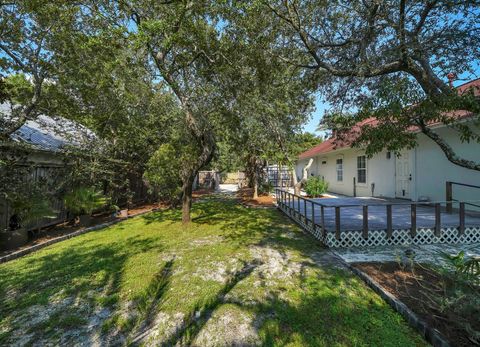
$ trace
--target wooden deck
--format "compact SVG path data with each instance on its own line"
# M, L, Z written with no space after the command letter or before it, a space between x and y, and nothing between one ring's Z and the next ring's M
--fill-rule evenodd
M336 229L336 221L337 219L335 207L339 207L340 215L340 230L363 230L364 226L364 208L368 206L368 230L388 229L388 219L387 206L391 206L391 222L392 229L409 229L412 227L411 204L403 200L382 199L378 198L342 198L308 199L306 203L302 200L293 202L287 202L287 205L302 215L306 215L310 221L312 218L312 204L308 201L314 201L321 205L313 205L314 217L317 224L320 224L321 216L321 206L323 206L324 212L324 224L327 231L334 232ZM447 213L445 206L440 206L439 221L436 221L436 210L434 205L416 204L416 228L435 228L438 222L441 227L459 227L460 223L460 213L459 209L453 209L452 213ZM480 226L480 213L470 213L466 210L465 215L465 227L472 226Z

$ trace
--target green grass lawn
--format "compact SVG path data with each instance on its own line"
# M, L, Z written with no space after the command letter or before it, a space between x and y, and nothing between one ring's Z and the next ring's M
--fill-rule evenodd
M420 336L415 332L375 294L349 272L331 264L329 253L275 209L247 209L228 198L212 198L194 204L193 221L187 228L180 225L180 211L163 211L145 215L53 245L23 258L0 265L0 345L19 344L94 344L112 345L125 344L218 346L245 345L287 346L402 346L425 345Z

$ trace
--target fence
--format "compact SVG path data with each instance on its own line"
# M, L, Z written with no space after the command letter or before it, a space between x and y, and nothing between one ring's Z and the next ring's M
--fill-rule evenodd
M195 188L217 189L220 182L220 175L218 172L214 171L199 171L196 178L194 185Z
M29 174L23 178L27 186L33 183L37 183L41 180L51 180L50 185L55 185L62 173L64 168L62 165L38 165L30 167ZM65 222L69 217L64 205L62 197L52 194L49 198L50 205L55 212L53 218L44 218L35 222L30 225L26 226L27 230L33 230L43 228ZM133 204L138 204L145 201L148 196L148 190L141 177L137 177L131 176L129 181ZM5 199L0 197L0 230L5 230L9 228L10 218L14 212L11 207ZM127 204L127 197L119 198L118 204L122 206ZM123 191L110 192L116 196L121 196L125 195ZM109 192L104 191L105 195Z
M64 221L67 216L62 200L58 198L52 198L51 205L52 209L56 212L54 218L44 218L26 227L30 230L57 224ZM52 179L61 168L58 165L48 166L41 165L43 166L36 166L32 168L28 176L24 177L25 185L37 182L43 179ZM5 199L0 198L0 230L8 229L11 216L14 212L11 207Z
M284 167L276 165L271 165L266 167L266 176L269 182L275 187L288 187L292 186L292 182L291 171L288 167Z
M467 243L480 242L480 217L469 218L469 226L466 225L465 204L478 201L459 202L458 217L457 223L452 222L451 216L448 217L449 223L442 226L442 206L453 202L436 202L426 205L420 202L398 203L380 203L331 205L312 200L280 189L275 189L278 207L306 230L310 232L327 246L336 247L367 246L395 244L459 243ZM351 208L361 209L362 224L359 229L342 228L342 210ZM369 208L380 207L384 208L385 225L370 228L369 215ZM434 223L431 227L417 227L417 212L419 205L424 209L431 210ZM399 226L394 226L393 219L393 210L394 206L402 206L403 210L407 207L409 214L409 222ZM333 224L327 225L326 218L331 216L326 210L333 211L334 219ZM378 219L378 214L373 217Z

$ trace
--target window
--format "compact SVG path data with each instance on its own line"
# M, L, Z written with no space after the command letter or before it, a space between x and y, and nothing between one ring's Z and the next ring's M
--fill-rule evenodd
M336 159L336 165L337 181L342 182L343 180L343 159L339 158L340 159Z
M357 182L360 183L366 183L366 157L364 156L358 156L357 159Z

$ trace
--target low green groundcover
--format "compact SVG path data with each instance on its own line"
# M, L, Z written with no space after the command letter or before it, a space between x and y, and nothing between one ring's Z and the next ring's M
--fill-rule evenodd
M194 204L194 219L189 227L181 227L179 210L156 212L129 220L103 230L93 232L56 244L23 258L0 265L0 345L19 344L86 344L117 345L122 344L222 346L237 345L299 346L402 346L425 345L420 336L415 332L375 294L349 272L340 268L333 258L311 237L304 234L275 209L248 209L236 203L233 199L216 197Z

